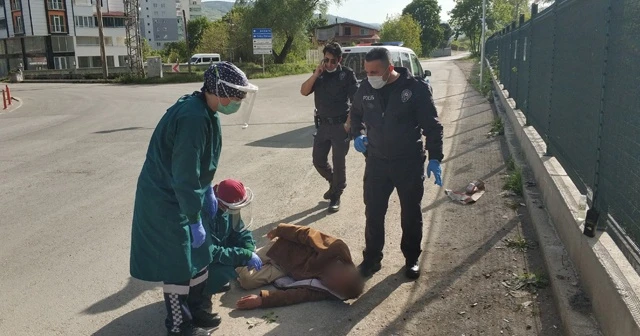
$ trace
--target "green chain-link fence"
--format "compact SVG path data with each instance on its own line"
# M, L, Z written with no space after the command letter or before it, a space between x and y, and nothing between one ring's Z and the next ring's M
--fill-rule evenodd
M592 206L600 213L599 227L610 229L617 236L616 240L638 270L640 266L638 247L640 238L640 0L557 0L555 4L538 13L534 7L531 19L525 23L522 17L517 28L514 24L489 38L486 43L486 54L501 82L527 118L527 123L535 128L545 139L549 154L557 158L582 192L591 196Z

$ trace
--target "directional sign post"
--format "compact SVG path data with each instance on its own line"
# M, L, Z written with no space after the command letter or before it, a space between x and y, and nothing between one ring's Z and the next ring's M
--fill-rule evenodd
M273 46L272 43L272 32L271 28L252 28L253 42L253 51L254 55L262 55L263 74L265 71L265 64L264 55L271 55Z

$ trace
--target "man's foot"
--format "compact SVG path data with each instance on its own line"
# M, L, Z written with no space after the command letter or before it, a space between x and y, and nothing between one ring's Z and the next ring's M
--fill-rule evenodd
M214 328L219 326L221 322L221 317L216 313L209 313L205 311L200 310L192 313L193 317L193 323L196 327L205 328Z
M331 187L324 193L323 198L323 199L328 200L330 200L332 196L332 191Z
M340 205L340 197L334 196L331 199L329 207L329 211L331 212L335 212L339 211Z
M228 292L231 288L231 287L230 283L227 283L221 287L216 293L221 293Z
M360 273L363 278L368 278L370 277L381 269L381 263L379 262L375 262L363 261L358 267L358 269Z
M420 275L420 269L419 265L417 261L413 262L407 261L405 265L405 274L407 278L412 279L418 279Z
M210 336L211 332L211 331L205 329L190 325L184 325L181 332L168 332L168 336Z

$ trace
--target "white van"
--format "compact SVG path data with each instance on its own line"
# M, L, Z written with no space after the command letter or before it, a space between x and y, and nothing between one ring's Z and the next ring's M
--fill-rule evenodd
M343 47L343 59L342 64L354 70L354 71L359 82L366 77L366 72L364 68L364 62L366 53L376 47L381 47L389 49L394 66L407 68L412 75L419 78L424 78L428 83L431 72L423 69L417 56L414 51L409 48L389 45L378 45L374 44L369 46L365 46Z
M190 62L190 63L194 65L205 64L210 64L220 62L221 60L220 54L214 53L210 54L195 54L191 57Z

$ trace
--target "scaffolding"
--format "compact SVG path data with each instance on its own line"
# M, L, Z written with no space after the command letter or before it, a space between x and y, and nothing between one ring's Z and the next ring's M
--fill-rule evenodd
M125 23L126 29L126 41L128 56L128 64L132 75L141 77L145 77L142 53L143 44L141 43L139 17L140 9L138 0L124 0Z

